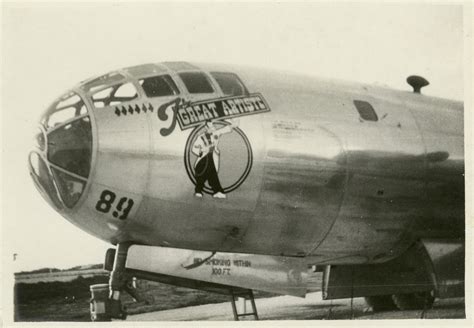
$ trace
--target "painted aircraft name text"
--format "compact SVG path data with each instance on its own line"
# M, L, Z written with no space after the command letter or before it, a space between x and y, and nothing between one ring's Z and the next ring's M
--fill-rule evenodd
M243 96L215 99L208 101L203 101L189 104L186 106L181 106L178 110L178 119L181 129L184 129L201 124L207 121L219 119L236 117L241 116L255 114L269 111L269 108L263 98L260 94L252 94L248 96Z

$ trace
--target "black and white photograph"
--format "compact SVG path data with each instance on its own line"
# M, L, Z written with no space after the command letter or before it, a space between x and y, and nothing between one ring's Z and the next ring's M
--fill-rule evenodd
M472 33L473 11L471 2L452 1L278 2L132 2L110 1L74 2L2 2L1 98L2 104L2 324L8 326L66 324L147 325L166 327L169 322L189 322L193 325L264 321L274 325L329 324L356 325L376 322L380 325L472 326L472 235L474 228L472 181Z

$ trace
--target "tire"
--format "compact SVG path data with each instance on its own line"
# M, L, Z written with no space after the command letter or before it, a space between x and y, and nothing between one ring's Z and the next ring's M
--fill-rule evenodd
M399 294L393 295L393 300L399 310L419 310L428 309L432 308L434 301L434 297L432 291L422 292L406 294Z
M371 296L365 297L366 303L371 307L374 312L387 311L395 310L398 308L397 307L393 300L391 295L379 295L375 296Z

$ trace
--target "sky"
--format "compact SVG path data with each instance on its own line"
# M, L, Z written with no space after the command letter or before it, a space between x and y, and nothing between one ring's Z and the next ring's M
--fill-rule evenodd
M404 82L407 76L417 74L426 77L432 84L422 90L428 95L463 100L463 32L463 8L455 5L345 4L317 3L259 3L167 4L163 3L133 4L122 3L96 4L92 3L74 4L59 3L37 5L4 3L2 17L2 208L3 261L17 271L49 267L66 268L82 264L101 263L108 245L67 222L44 201L34 187L27 169L27 159L35 126L40 115L53 100L81 80L119 68L151 62L184 60L241 64L300 72L312 75L381 85L404 90L412 89Z

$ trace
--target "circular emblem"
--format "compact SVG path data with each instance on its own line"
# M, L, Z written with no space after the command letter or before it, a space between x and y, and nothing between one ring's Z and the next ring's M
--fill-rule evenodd
M246 136L243 131L232 123L225 121L207 121L206 123L195 128L189 136L186 144L184 158L186 170L190 179L195 186L195 195L201 197L202 193L211 194L218 198L225 198L225 194L229 193L239 187L246 179L251 169L253 158L251 146Z

